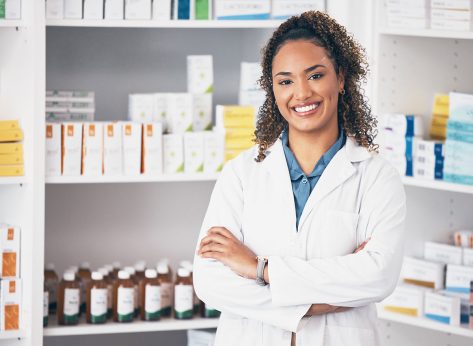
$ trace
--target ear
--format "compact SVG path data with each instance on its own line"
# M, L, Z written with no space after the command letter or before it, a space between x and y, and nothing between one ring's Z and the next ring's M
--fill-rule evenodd
M339 89L337 90L341 90L344 89L345 81L345 70L340 68L337 79L338 79Z

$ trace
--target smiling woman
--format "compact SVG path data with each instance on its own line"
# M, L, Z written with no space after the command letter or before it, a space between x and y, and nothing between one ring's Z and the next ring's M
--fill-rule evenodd
M376 146L373 141L376 123L362 94L361 87L367 71L363 50L343 28L327 15L320 12L306 12L285 22L276 30L263 51L261 84L266 93L266 100L259 112L256 134L257 145L226 164L215 186L201 230L194 265L194 283L197 295L206 303L222 312L215 344L229 346L337 346L341 345L372 346L379 344L376 313L374 303L383 299L393 291L398 278L402 258L405 212L405 197L401 180L396 170L376 154Z

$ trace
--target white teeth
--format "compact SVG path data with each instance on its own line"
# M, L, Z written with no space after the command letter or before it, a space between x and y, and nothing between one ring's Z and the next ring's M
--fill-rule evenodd
M313 110L317 108L319 104L317 103L318 104L313 104L308 106L300 107L296 107L294 108L296 112L307 112Z

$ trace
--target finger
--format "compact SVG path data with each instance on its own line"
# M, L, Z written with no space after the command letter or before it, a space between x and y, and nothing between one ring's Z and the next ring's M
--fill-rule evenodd
M224 258L223 254L219 252L206 252L201 255L202 258L214 259L221 262Z
M231 238L235 239L236 237L227 229L223 227L213 227L209 229L208 234L219 234L227 238Z
M203 254L207 252L213 252L226 253L227 251L227 247L220 245L222 244L213 243L209 243L211 244L204 245L200 250L199 254Z
M214 242L215 243L224 244L228 244L229 242L228 238L225 237L219 234L211 234L209 235L208 235L201 240L201 246L204 245Z

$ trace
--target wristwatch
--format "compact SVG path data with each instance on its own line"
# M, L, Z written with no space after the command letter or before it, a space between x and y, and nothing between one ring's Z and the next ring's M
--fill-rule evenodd
M264 279L264 271L265 267L268 262L268 259L264 257L258 256L257 257L257 266L256 279L256 283L261 286L264 286L268 284Z

